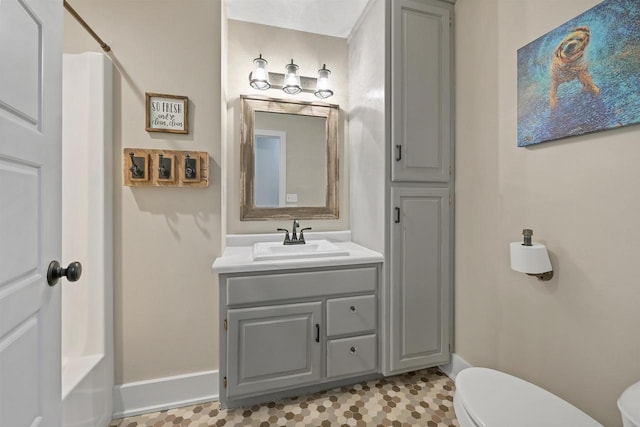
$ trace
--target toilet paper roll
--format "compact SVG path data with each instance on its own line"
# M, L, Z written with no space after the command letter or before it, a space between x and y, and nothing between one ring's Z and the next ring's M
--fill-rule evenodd
M516 271L531 274L537 274L552 271L552 268L546 247L541 244L535 243L531 246L526 246L521 243L523 242L512 242L510 245L511 268Z

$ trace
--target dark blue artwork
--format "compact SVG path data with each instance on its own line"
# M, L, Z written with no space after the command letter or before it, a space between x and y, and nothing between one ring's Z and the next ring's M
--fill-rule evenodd
M607 0L518 50L518 147L526 146L556 139L640 123L640 0Z

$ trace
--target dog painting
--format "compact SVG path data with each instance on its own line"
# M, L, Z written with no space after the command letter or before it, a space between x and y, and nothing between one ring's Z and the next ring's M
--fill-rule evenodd
M518 50L518 146L525 146L582 134L640 123L640 0L607 0Z
M576 27L557 47L551 65L551 87L549 103L550 108L555 108L557 105L557 91L559 85L577 79L582 83L584 89L595 95L599 95L599 89L588 72L588 64L584 57L585 51L588 46L590 38L590 32L589 27Z

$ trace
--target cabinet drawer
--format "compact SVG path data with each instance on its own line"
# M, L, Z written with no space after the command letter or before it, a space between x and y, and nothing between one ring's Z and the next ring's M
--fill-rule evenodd
M331 299L327 300L327 336L333 336L347 334L370 332L375 331L376 327L376 306L377 300L375 295L362 296Z
M327 341L327 378L339 377L377 371L377 343L376 334Z
M297 272L249 276L231 277L227 278L227 305L258 303L288 299L293 299L354 292L375 292L377 284L377 268L373 266L359 268Z

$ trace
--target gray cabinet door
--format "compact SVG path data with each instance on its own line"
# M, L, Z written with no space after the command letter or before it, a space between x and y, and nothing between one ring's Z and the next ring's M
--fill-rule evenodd
M271 390L275 390L318 382L321 377L321 344L318 339L321 322L322 302L317 302L304 303L228 310L227 353L227 397L232 397L256 394Z
M392 188L391 193L394 208L391 236L390 332L391 338L390 371L396 372L436 365L449 361L450 323L450 240L449 193L446 188Z
M450 176L451 103L451 85L450 78L451 64L450 9L445 3L425 0L393 0L392 5L392 145L392 181L447 182Z

